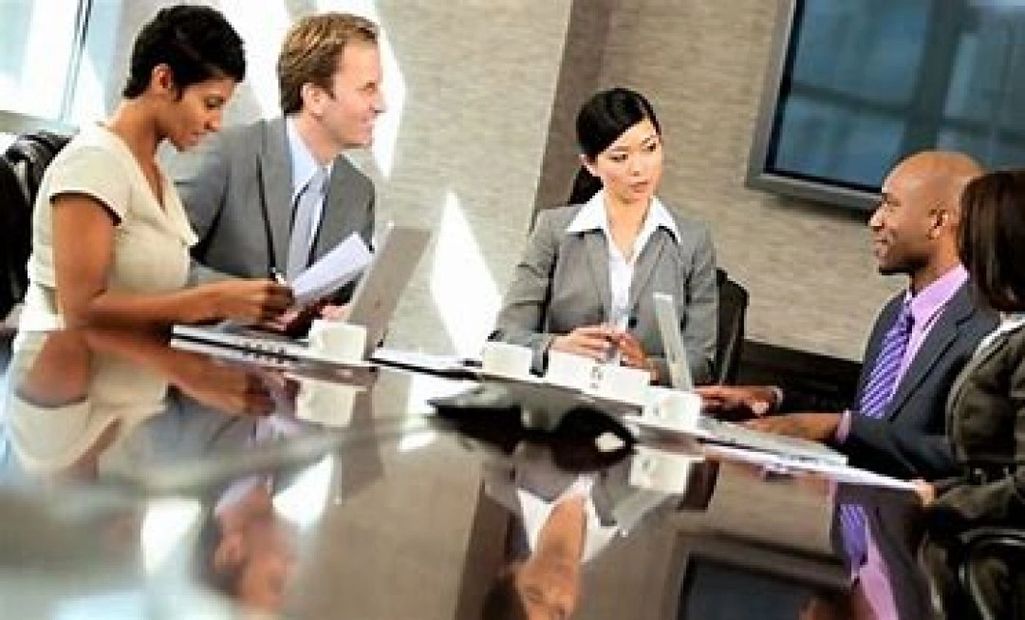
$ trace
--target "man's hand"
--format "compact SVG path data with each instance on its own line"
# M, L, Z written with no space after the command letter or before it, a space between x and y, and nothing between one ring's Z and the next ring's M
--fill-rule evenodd
M712 414L729 414L729 417L761 417L778 407L776 390L767 386L727 386L713 385L698 387L696 390L702 399L702 407L705 412Z
M322 310L329 304L326 298L301 308L293 306L283 313L269 320L260 323L258 327L265 330L286 335L293 338L297 338L305 335L314 320L322 315Z
M841 413L794 413L785 415L764 417L746 422L747 427L760 431L795 437L821 442L828 441L834 437L841 419Z
M936 491L935 486L923 479L916 479L911 481L915 488L915 491L919 498L923 506L927 507L935 501L936 497Z

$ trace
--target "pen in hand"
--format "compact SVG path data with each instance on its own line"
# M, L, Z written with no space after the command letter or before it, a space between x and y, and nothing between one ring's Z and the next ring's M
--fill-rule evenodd
M275 267L271 267L269 270L270 279L277 283L283 286L288 286L289 284L287 280L283 274Z
M621 337L631 329L636 328L636 316L630 314L625 321L618 321L612 325L612 332L609 336L609 346L604 363L618 364L622 363ZM625 322L625 328L620 326Z

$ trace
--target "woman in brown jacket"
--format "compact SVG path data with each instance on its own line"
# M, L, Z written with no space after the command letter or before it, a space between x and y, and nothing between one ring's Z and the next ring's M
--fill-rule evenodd
M985 338L951 389L947 405L947 433L962 473L958 477L918 485L926 506L928 539L922 553L949 614L959 618L976 615L973 609L962 606L968 601L958 595L954 575L963 558L962 540L980 527L1020 528L1025 535L1025 171L1001 171L978 177L966 187L961 202L960 255L973 283L978 302L999 311L1002 319L997 329ZM1020 578L1006 559L995 556L987 559L977 580L1001 618L1023 617L1025 598Z

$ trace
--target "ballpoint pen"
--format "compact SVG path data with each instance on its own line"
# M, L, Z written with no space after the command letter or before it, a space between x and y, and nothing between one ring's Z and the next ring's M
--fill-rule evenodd
M283 286L287 286L288 282L286 278L277 268L272 266L269 270L269 274L271 279L277 283Z

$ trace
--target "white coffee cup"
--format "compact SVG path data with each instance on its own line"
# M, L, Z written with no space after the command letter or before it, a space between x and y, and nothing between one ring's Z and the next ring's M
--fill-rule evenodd
M657 450L641 445L637 445L631 462L628 480L631 486L672 494L681 494L686 491L690 474L694 464L699 461L699 457Z
M644 409L642 415L658 423L683 431L691 431L696 430L701 409L701 398L697 393L652 386L648 390Z
M366 330L364 326L350 323L318 319L313 321L308 338L310 350L327 358L341 362L357 362L363 359L366 340Z
M586 357L563 351L550 350L548 352L548 363L544 379L551 384L584 390L588 385L595 361Z
M489 341L482 348L482 370L487 373L512 377L529 377L532 363L533 352L530 348L503 342Z
M296 418L334 428L340 428L348 426L351 421L357 396L362 388L355 386L335 383L313 379L304 378L299 381L299 388L296 398Z

